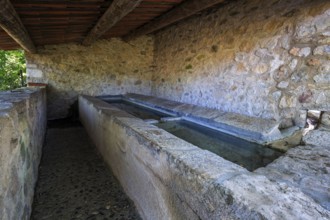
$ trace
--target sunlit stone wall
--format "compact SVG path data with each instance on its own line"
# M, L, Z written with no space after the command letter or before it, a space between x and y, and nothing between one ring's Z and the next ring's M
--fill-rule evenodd
M47 84L47 94L48 116L50 119L55 118L63 118L69 116L74 111L72 106L77 100L78 94L99 95L113 94L113 95L131 92L145 94L149 94L151 86L151 73L153 66L153 41L151 37L143 37L131 42L126 43L118 39L104 40L98 41L90 47L86 47L76 44L50 45L42 48L38 48L38 54L27 54L27 71L29 83L42 83Z
M302 109L309 109L330 110L330 2L321 0L291 0L283 1L243 0L241 1L231 1L226 5L202 13L161 31L156 34L155 43L155 63L156 67L153 75L152 94L158 96L170 99L247 115L273 119L282 121L282 127L290 127L303 114Z

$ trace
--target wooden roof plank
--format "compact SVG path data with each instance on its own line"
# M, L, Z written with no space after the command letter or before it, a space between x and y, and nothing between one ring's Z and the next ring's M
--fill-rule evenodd
M7 33L9 35L25 50L31 53L36 53L36 49L27 31L9 0L0 0L0 25Z
M99 20L92 30L88 33L87 37L83 40L82 44L85 45L90 45L117 23L124 17L129 13L135 9L141 2L143 0L114 0L107 10Z
M137 29L125 36L124 35L124 40L128 41L140 36L154 32L174 23L175 23L192 15L197 13L198 12L206 9L218 4L225 2L225 0L190 0L188 1L184 1L184 2L173 9L157 18L141 27Z

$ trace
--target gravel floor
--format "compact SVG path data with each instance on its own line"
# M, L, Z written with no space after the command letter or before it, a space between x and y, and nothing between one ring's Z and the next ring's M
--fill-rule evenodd
M140 219L140 218L133 204L125 194L120 185L96 151L94 147L90 142L86 133L82 127L76 123L67 123L64 121L61 122L51 123L48 129L46 139L46 143L43 150L43 155L39 170L39 177L35 194L31 219L35 220L44 219L64 220L69 219L119 219Z

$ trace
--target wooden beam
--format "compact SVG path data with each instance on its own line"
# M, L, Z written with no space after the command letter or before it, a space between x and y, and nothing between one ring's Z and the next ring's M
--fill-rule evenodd
M9 0L0 0L0 25L7 33L10 36L25 50L31 53L36 53L36 49L26 29L20 19L13 6Z
M143 0L114 0L111 4L107 10L99 20L83 41L82 44L86 46L90 45L94 42L116 24L124 17L138 6L142 1Z
M151 33L163 28L174 23L186 18L208 8L209 8L217 4L225 2L225 0L187 0L182 3L173 9L139 28L131 32L127 35L122 38L126 41L129 41L143 35Z

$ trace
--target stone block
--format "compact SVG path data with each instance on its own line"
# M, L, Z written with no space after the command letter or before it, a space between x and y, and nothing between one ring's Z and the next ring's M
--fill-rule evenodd
M70 108L78 98L78 94L102 95L113 94L111 95L122 94L128 92L144 93L149 94L151 89L150 83L153 66L153 37L141 37L129 43L124 42L116 38L109 40L101 40L94 43L92 47L87 47L77 44L71 44L53 45L39 48L39 54L26 54L27 64L27 79L28 83L48 83L47 114L49 119L64 118L70 116Z
M289 149L285 155L266 167L267 168L260 168L255 172L266 175L271 181L286 184L290 187L298 188L301 192L310 197L319 204L326 210L330 210L330 200L329 186L330 176L328 175L329 169L327 166L330 150L319 145L320 142L313 142L317 139L310 139L311 136L315 135L315 131L311 131L312 133L308 135L308 143L313 143L313 145L300 146ZM310 210L311 206L307 209Z
M30 217L35 186L37 179L38 167L41 156L41 151L44 139L44 135L46 131L46 98L45 89L28 88L26 89L21 89L10 92L0 92L0 175L0 219L29 219Z
M289 86L289 82L285 81L280 81L282 82L278 83L277 87L281 89L284 89L288 87Z
M316 83L325 84L329 84L330 82L330 74L324 73L326 74L322 73L321 74L315 75L313 78Z
M211 153L201 149L138 119L126 117L117 117L118 112L109 108L105 109L103 105L99 109L99 103L93 98L85 96L79 98L81 120L104 158L110 166L128 194L137 205L143 219L275 219L279 218L290 219L311 219L315 218L326 219L330 217L330 212L325 209L295 186L275 181L271 181L262 173L252 173L241 167ZM161 100L157 103L173 107L175 103ZM155 102L155 99L141 96L141 100ZM129 95L136 100L140 95ZM202 110L198 113L206 112Z
M299 110L301 111L297 111L297 112L294 119L294 124L299 127L302 128L304 128L306 124L307 116L307 110Z
M291 53L289 54L300 57L305 57L309 56L311 52L311 48L309 47L300 48L296 47L293 47L289 52Z
M328 45L321 45L323 46L318 46L314 49L313 54L316 55L329 55L330 53L330 46Z
M303 140L306 145L318 146L330 149L329 139L330 141L330 133L329 131L313 130L311 131L310 131L304 136Z
M328 110L327 112L323 112L321 116L321 123L322 125L328 127L326 128L330 128L330 113Z

